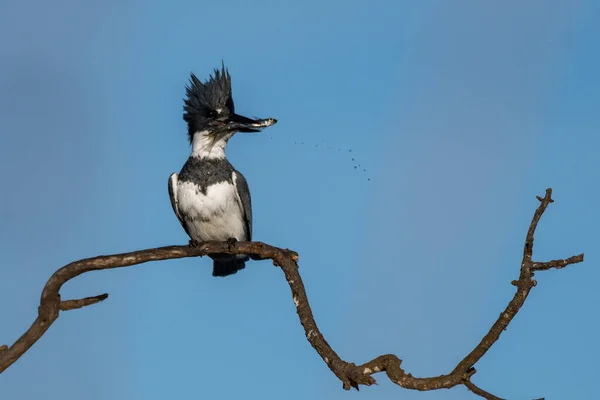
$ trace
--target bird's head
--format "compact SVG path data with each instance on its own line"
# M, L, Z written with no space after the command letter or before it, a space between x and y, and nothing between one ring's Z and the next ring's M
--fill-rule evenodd
M275 119L271 118L265 119L252 119L236 114L232 95L231 76L222 63L222 70L214 69L214 76L211 75L207 81L202 82L191 72L190 84L186 88L186 95L183 118L188 123L188 133L191 144L195 135L199 134L204 136L213 144L222 140L226 141L237 132L257 132L276 123Z

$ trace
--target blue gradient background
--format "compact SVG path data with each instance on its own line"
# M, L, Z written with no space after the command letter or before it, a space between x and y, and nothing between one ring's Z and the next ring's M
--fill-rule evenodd
M539 285L502 338L479 364L475 384L506 398L590 399L596 397L600 350L598 240L598 145L600 89L599 1L546 1L278 2L6 1L0 2L0 254L0 344L14 342L34 320L41 290L52 271L69 262L85 257L188 242L172 212L167 195L167 176L180 169L189 153L181 102L190 70L204 79L224 59L232 75L237 109L242 115L279 118L279 124L259 134L235 136L228 149L229 160L248 178L253 196L256 239L300 252L301 270L317 322L331 345L345 360L362 363L382 353L395 352L409 372L422 377L448 372L478 342L515 292L509 281L517 277L524 237L539 195L552 186L556 203L546 212L538 231L534 258L544 260L586 252L586 263L537 275ZM0 378L0 398L5 399L324 399L475 399L465 388L423 393L402 390L379 375L379 386L347 393L306 341L282 273L267 262L253 262L241 273L227 279L212 279L209 259L185 259L88 274L70 282L62 291L63 299L110 293L104 304L62 314L44 337ZM353 156L368 172L353 169Z

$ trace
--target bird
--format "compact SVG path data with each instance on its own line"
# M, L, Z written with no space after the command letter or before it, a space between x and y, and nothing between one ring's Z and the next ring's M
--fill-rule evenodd
M204 83L191 73L184 100L183 118L187 125L188 138L191 146L191 154L183 166L179 174L173 173L169 176L168 187L171 204L174 212L191 241L191 245L210 240L227 241L230 245L238 241L252 241L252 208L250 191L247 181L243 175L233 167L226 157L225 150L229 140L238 132L258 132L278 122L275 118L253 119L236 114L232 95L231 76L222 61L220 71L217 67ZM213 261L213 277L225 277L236 273L243 268L250 257L244 254L227 254L222 253L210 255Z

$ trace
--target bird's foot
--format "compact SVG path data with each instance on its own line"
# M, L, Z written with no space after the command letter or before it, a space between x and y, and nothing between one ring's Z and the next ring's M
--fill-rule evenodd
M232 247L236 247L235 246L238 241L237 239L232 237L232 238L227 239L227 241L226 241L228 245L228 250L231 251Z
M192 239L189 242L189 247L200 247L200 246L202 242Z

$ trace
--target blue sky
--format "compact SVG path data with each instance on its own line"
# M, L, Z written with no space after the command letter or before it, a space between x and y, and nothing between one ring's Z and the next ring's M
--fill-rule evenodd
M42 287L54 269L79 258L188 242L172 211L167 194L167 176L180 169L189 153L182 113L183 90L191 70L204 79L223 59L232 74L236 110L243 115L278 118L279 123L260 134L239 134L231 140L227 156L248 180L253 195L255 239L300 252L301 271L316 320L329 343L347 361L361 363L383 353L396 353L413 375L426 376L448 372L479 341L513 294L525 234L539 195L552 186L555 200L539 226L534 256L539 261L586 253L586 263L537 275L538 284L524 308L478 367L474 383L506 398L591 398L596 390L600 327L594 312L600 301L598 257L598 138L600 2L592 1L511 1L496 3L472 1L350 2L42 1L1 2L0 8L0 177L4 190L0 200L0 249L2 256L0 287L0 343L13 343L34 320ZM405 391L379 377L379 386L347 393L304 338L284 276L268 262L254 262L232 278L214 279L208 259L185 259L88 274L71 281L62 292L64 299L108 292L111 297L100 305L62 314L46 335L0 378L0 397L6 399L236 399L243 397L270 399L471 399L465 388L423 393Z

